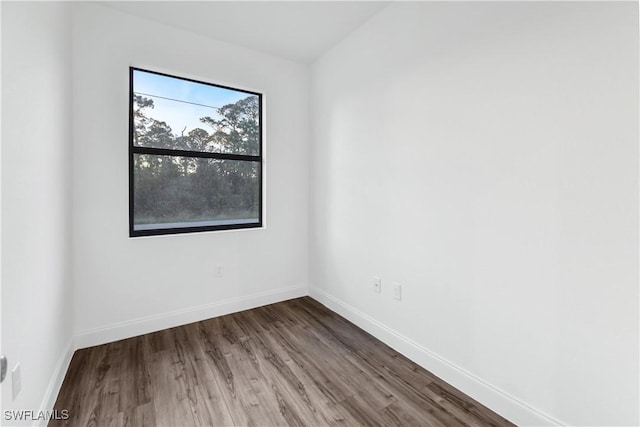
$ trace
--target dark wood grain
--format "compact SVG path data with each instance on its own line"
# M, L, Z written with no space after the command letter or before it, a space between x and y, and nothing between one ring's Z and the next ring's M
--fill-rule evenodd
M510 422L475 401L312 299L305 297L77 351L74 355L55 405L56 410L68 409L69 420L51 420L50 426L356 426L422 426L449 427L514 426Z

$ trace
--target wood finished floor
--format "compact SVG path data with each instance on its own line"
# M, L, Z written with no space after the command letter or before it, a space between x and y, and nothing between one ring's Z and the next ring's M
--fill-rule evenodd
M50 421L50 426L287 426L453 426L514 426L510 422L470 398L315 301L305 297L77 351L74 355L54 408L69 411L70 418L65 421Z

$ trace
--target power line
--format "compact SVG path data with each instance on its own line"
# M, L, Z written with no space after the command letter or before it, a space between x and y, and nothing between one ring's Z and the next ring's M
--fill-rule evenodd
M217 107L203 104L196 103L182 100L166 97L144 93L138 92L133 92L136 94L146 96L163 99L178 102L210 108L220 111L221 107Z

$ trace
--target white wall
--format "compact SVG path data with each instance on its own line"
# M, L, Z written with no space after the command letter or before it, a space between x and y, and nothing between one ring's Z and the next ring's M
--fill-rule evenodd
M14 402L11 395L11 375L2 385L2 410L29 410L50 409L57 392L59 373L64 371L68 362L72 327L72 295L70 277L70 243L71 97L71 71L70 8L68 4L54 3L1 3L2 11L2 295L2 352L8 356L10 370L20 362L22 377L22 391ZM17 423L1 421L13 425Z
M520 424L564 422L575 425L639 425L638 415L638 3L393 3L314 64L312 71L312 103L311 270L312 294L505 415ZM402 302L391 299L391 284L395 279L403 285ZM371 276L383 278L383 294L372 293Z
M303 66L131 16L97 5L85 3L74 5L73 33L74 131L73 242L74 246L73 273L75 292L75 329L80 347L212 316L225 312L306 294L308 282L308 103L308 68ZM128 238L128 66L134 66L262 92L264 96L266 119L266 229L143 238ZM224 266L224 278L213 277L216 265Z
M637 4L409 3L391 5L312 66L313 147L308 153L308 68L126 15L92 4L2 3L2 351L22 366L23 392L13 403L8 380L2 386L2 409L49 409L67 361L72 330L81 347L305 293L310 261L313 295L516 422L557 421L578 425L638 425L638 15ZM261 230L128 239L127 127L129 65L262 91L266 102L267 229ZM391 299L391 280L403 283L403 301ZM383 277L383 295L371 293L372 275ZM308 196L308 158L312 160L311 201ZM225 267L224 278L213 277L217 264Z

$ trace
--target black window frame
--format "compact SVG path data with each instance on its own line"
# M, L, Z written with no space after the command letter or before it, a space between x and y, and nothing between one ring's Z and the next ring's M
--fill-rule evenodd
M129 237L136 237L192 233L227 230L235 230L257 228L263 228L263 187L264 173L263 150L263 94L257 92L168 74L141 68L130 66L129 71ZM134 154L145 154L180 157L189 157L207 159L245 161L258 163L259 173L259 194L258 223L246 223L199 226L134 230L135 191L134 186ZM241 92L258 97L259 137L259 155L249 155L195 151L135 146L134 141L135 128L134 123L134 71L141 71L167 77Z

